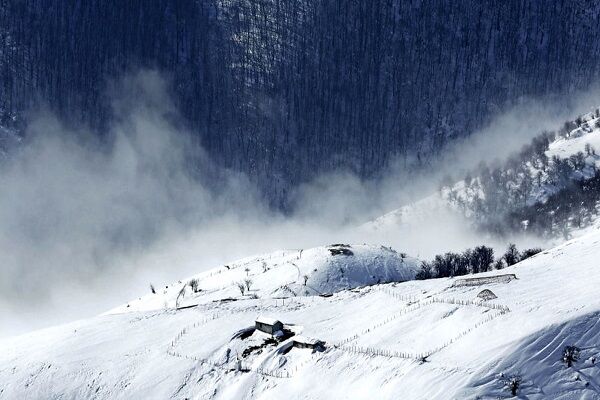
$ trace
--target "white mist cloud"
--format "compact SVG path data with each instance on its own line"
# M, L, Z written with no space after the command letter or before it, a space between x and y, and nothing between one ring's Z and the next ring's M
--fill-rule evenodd
M69 131L50 115L40 115L33 120L27 131L28 142L1 167L0 185L3 189L0 198L0 301L5 314L23 315L35 311L42 315L50 308L50 312L63 316L67 307L79 308L74 304L83 299L70 293L88 292L90 300L106 276L117 276L133 280L132 270L121 265L117 269L114 264L116 257L137 254L173 232L184 232L202 225L212 224L214 219L224 216L244 204L247 212L256 216L264 212L254 199L257 194L243 176L222 170L216 175L211 171L192 179L191 159L199 169L211 162L199 149L194 149L187 134L174 128L171 122L176 116L164 89L164 82L154 73L143 73L124 81L124 89L115 101L119 114L118 122L112 127L105 146L101 147L93 135L83 130ZM220 179L222 193L208 189L209 179ZM1 329L10 332L5 322ZM34 327L38 321L31 317Z
M443 152L436 165L440 175L445 171L455 171L458 176L463 176L466 172L474 170L482 161L491 164L505 160L511 155L518 151L535 137L544 131L553 131L559 129L567 120L572 120L577 116L591 111L600 105L600 88L593 86L587 90L566 96L551 95L545 98L525 98L518 100L515 104L499 113L491 120L489 124L470 136L455 141Z
M565 119L538 105L518 108L500 117L473 140L447 150L444 157L428 171L412 175L393 167L383 180L365 181L342 172L325 175L295 191L295 213L283 215L264 206L257 191L244 175L216 167L178 124L177 111L167 96L166 83L156 73L144 72L113 84L110 91L117 118L103 142L85 129L69 130L50 114L41 114L31 120L27 134L27 142L0 167L0 336L99 313L146 292L151 281L157 284L167 283L238 258L282 248L301 248L336 242L379 243L426 258L434 254L480 244L480 236L473 233L462 218L444 213L427 217L418 224L374 232L356 228L361 223L435 190L440 177L450 169L474 167L482 158L505 157L547 126L554 127Z

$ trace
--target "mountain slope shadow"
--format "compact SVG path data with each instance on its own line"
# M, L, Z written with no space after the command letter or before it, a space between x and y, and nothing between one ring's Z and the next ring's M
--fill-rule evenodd
M477 372L477 376L470 381L461 398L486 399L510 398L533 399L600 399L600 361L595 360L600 358L600 312L594 312L568 321L562 324L553 325L532 335L515 346L500 359L489 363ZM577 346L580 350L579 357L570 368L563 360L563 352L567 346ZM516 376L522 378L516 396L512 396L507 385L511 378Z

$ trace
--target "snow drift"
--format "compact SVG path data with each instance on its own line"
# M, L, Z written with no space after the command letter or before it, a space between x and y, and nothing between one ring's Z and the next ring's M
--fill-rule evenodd
M282 298L302 296L329 295L342 290L383 283L413 280L420 266L420 261L385 246L334 244L310 249L287 250L245 258L165 286L152 289L157 293L151 293L114 309L111 313L151 310L189 306L213 301L255 298Z
M116 311L131 311L104 315L8 339L0 343L0 399L44 399L49 397L111 399L147 398L200 399L296 399L351 398L355 399L388 398L430 399L465 399L511 397L506 384L514 375L520 378L519 396L531 399L600 399L600 369L595 361L600 356L598 320L600 305L597 259L600 231L596 230L502 270L476 275L481 277L514 274L516 279L491 279L478 286L455 285L456 279L449 278L373 285L334 292L337 284L326 285L346 255L328 255L330 247L301 251L288 251L242 260L200 276L196 295L185 294L191 308L151 307L161 301L174 302L176 288L164 288ZM290 332L326 342L324 352L289 345L291 338L280 342L251 328L259 314L282 321ZM302 287L301 273L327 265L326 273L311 273L308 282L332 292L331 296L269 296L280 291L283 283L292 281ZM352 246L355 255L366 260L387 260L396 267L401 266L402 255L376 248ZM578 346L581 355L570 368L561 361L565 346ZM254 280L250 290L259 296L243 295L231 284L246 276ZM374 282L370 274L351 275L354 268L346 267L344 288L360 277L367 283ZM477 296L486 288L497 297L483 300Z

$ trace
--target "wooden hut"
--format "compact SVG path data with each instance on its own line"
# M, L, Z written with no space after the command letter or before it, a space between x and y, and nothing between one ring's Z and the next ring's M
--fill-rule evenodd
M261 331L272 335L279 331L283 331L283 323L277 319L266 317L260 316L255 321L255 328Z
M497 297L492 291L488 289L484 289L476 296L479 298L485 300L492 300L497 298Z
M317 349L318 350L323 349L326 343L320 340L307 337L299 335L293 337L293 346L299 348Z

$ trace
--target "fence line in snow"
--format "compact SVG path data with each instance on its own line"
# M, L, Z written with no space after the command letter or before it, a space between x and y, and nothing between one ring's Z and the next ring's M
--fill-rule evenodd
M435 303L439 303L456 305L469 306L469 305L474 306L483 307L506 312L511 310L506 306L489 302L476 300L469 300L453 298L446 298L434 296L430 296L425 299L430 300ZM416 296L404 295L397 293L392 290L388 288L381 288L380 290L389 295L400 300L410 302L421 302L423 299L419 298Z
M235 370L235 368L229 368L204 358L187 354L183 354L175 349L183 337L193 329L201 326L211 321L221 318L223 314L216 313L211 315L211 316L187 326L180 330L176 336L171 342L167 349L166 353L171 356L198 362L216 368L227 371ZM265 376L277 378L291 378L296 371L308 361L294 367L294 371L286 370L271 370L261 367L253 368L243 362L239 363L240 369L238 370L254 372Z
M475 329L501 315L507 313L504 311L500 311L487 317L483 320L478 322L471 327L461 332L453 338L434 348L426 351L418 352L397 351L393 350L370 347L350 346L338 343L334 347L345 352L368 355L407 359L422 360L444 349ZM358 338L358 335L354 335L353 339Z
M340 341L335 344L336 346L340 346L352 341L365 334L369 333L373 330L387 324L400 317L406 314L416 310L426 305L434 303L431 301L427 301L425 302L418 302L393 314L389 316L385 319L378 323L354 335L344 339Z
M409 359L423 359L447 347L454 342L473 330L497 317L511 311L505 306L488 302L431 296L423 299L416 296L404 295L395 292L387 288L381 288L380 290L393 297L409 303L408 307L387 317L378 323L354 335L344 339L334 344L335 348L354 353ZM420 308L434 303L464 306L476 306L498 311L497 313L491 314L471 327L461 332L455 337L435 348L428 351L415 353L373 348L371 347L347 346L347 343L351 342L379 327L383 326L408 313L416 310Z

